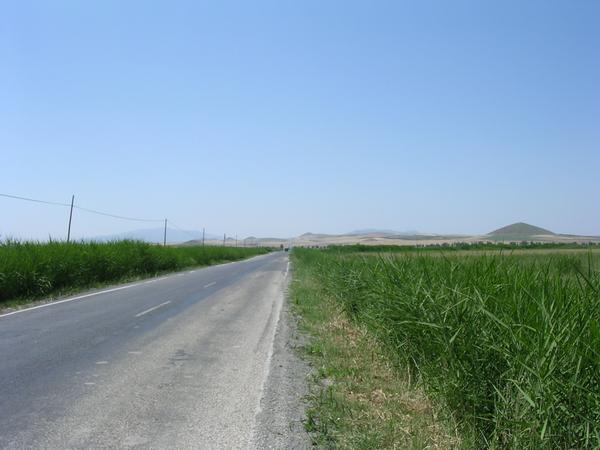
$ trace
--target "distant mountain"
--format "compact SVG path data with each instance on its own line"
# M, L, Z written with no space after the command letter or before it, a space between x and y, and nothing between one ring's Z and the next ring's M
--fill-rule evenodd
M489 233L487 236L499 238L509 238L516 239L514 238L524 239L528 237L540 235L555 235L555 233L546 229L528 224L523 222L518 222L495 230Z
M245 241L266 242L288 242L289 240L288 238L284 238L266 237L262 238L250 237L243 240Z
M322 234L309 232L308 232L299 236L299 238L304 238L308 239L315 238L320 238L333 237L337 235Z
M361 229L352 231L345 234L353 236L358 235L381 234L388 235L417 235L420 233L415 230L402 231L402 232L386 229L366 228L368 229Z
M89 240L101 241L105 241L129 239L145 241L151 243L163 243L164 228L154 228L152 229L142 229L116 234L95 237ZM167 243L180 243L192 240L202 240L202 231L194 230L182 230L167 228ZM219 239L223 238L213 234L206 233L205 240Z

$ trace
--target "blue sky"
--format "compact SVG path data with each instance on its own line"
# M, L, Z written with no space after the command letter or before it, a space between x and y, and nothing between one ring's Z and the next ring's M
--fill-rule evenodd
M67 203L73 192L80 206L136 217L169 218L181 227L227 234L293 236L307 231L335 233L370 227L445 233L483 233L515 221L524 221L565 233L600 234L600 147L600 3L596 1L374 1L370 2L334 1L210 2L80 1L14 2L4 5L0 20L0 192ZM40 238L65 235L66 209L0 198L0 234ZM72 229L75 237L99 235L139 228L139 224L77 212Z

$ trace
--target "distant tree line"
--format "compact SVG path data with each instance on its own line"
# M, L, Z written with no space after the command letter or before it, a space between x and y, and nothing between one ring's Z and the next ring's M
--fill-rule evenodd
M335 249L347 252L408 252L416 250L435 251L443 250L446 251L469 250L495 250L536 249L575 249L600 248L600 243L595 242L581 243L574 242L572 243L540 242L528 241L523 240L519 242L493 242L485 241L471 242L438 243L409 245L366 245L362 244L340 245L329 246L328 249Z

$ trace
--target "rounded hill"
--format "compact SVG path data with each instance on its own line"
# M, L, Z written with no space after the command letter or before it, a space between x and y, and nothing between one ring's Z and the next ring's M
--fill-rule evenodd
M540 235L555 235L555 233L546 229L532 225L522 222L518 222L495 230L488 234L488 236L495 236L499 237L506 236L520 236L524 237Z

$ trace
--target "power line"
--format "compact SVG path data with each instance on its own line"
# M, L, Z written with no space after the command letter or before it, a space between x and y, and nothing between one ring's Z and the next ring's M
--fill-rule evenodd
M74 205L74 208L91 213L104 216L125 220L143 222L163 222L165 219L153 219L135 218L117 215L109 213L99 211L86 208L76 205Z
M4 194L0 193L0 196L15 199L33 202L52 205L56 205L61 206L70 207L70 204L57 202L48 201L19 196L7 194Z
M70 224L72 216L72 210L73 208L93 214L119 219L131 221L151 223L162 223L166 221L166 219L157 219L139 218L119 215L83 207L72 203L71 204L37 199L9 194L0 193L0 196L13 199L38 203L71 208L71 215L69 219L69 236L70 234ZM169 224L178 230L186 234L195 239L197 238L197 236L184 229L181 228L169 220ZM166 232L166 225L165 227L165 234ZM165 242L166 240L166 234L165 236Z
M164 219L155 219L137 218L118 215L114 214L91 209L87 208L77 205L73 205L73 208L94 214L125 220L143 222L163 222ZM61 206L69 207L72 205L65 203L42 200L8 194L0 193L0 196L14 199L28 201L38 203Z
M169 222L170 226L171 226L179 231L180 231L195 239L197 239L197 235L194 234L178 226L171 220L169 220Z

